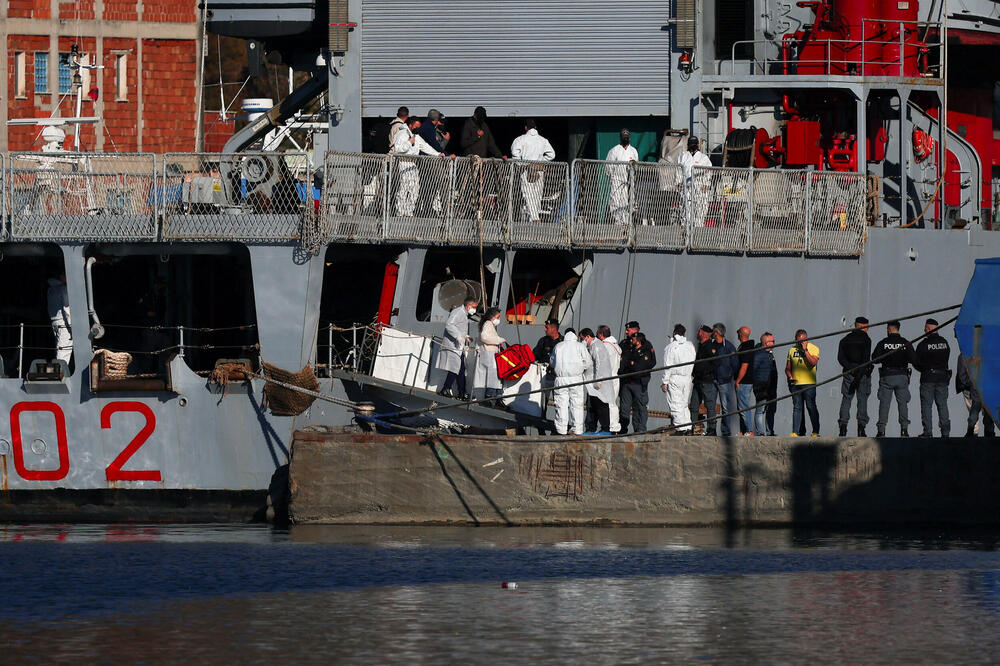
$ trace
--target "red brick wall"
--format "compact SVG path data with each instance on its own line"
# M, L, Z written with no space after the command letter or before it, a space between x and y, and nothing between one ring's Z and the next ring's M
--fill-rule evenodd
M74 20L76 19L85 20L95 19L94 6L94 0L74 0L59 3L59 18L63 20Z
M34 51L49 51L49 39L45 36L30 36L8 35L8 89L11 93L8 102L8 118L18 118L39 117L44 113L35 106L47 103L52 95L46 94L36 96L34 92ZM37 150L41 145L41 139L35 140L35 136L39 134L41 128L32 126L11 126L6 128L8 133L8 149L14 151ZM24 51L26 55L26 99L15 99L15 51ZM50 68L54 57L50 54L49 58Z
M155 22L194 22L196 18L196 2L184 0L143 0L142 5L143 20Z
M232 136L235 131L235 120L221 120L218 112L208 112L203 115L204 152L221 152L227 140Z
M103 19L109 21L138 21L137 4L135 0L104 0Z
M104 42L105 54L103 60L104 67L103 85L100 93L103 103L105 125L104 152L113 152L116 147L119 152L136 152L138 148L137 130L138 116L138 68L137 43L136 39L116 38L105 38ZM120 101L116 99L117 57L112 51L126 51L126 78L128 92L125 100Z
M195 134L196 130L195 112L196 86L196 43L192 40L143 40L143 151L170 152L193 151L196 146Z
M46 19L51 18L51 6L49 0L8 0L8 16L11 18L31 18Z

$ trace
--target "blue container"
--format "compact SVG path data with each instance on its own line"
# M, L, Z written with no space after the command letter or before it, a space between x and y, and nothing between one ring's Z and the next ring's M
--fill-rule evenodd
M1000 293L1000 258L976 259L975 271L966 293L955 327L956 335L962 353L966 358L971 376L983 396L984 406L990 409L995 421L1000 417Z

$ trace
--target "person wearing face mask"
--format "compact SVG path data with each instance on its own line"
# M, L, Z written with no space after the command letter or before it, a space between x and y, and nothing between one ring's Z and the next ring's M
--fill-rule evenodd
M605 164L605 170L610 180L609 211L614 223L624 226L628 224L631 215L630 206L630 184L629 171L631 164L638 161L638 154L635 148L630 145L630 130L622 129L620 133L620 143L612 148L606 156L606 162L619 162L623 164Z
M462 305L452 309L446 322L444 335L440 348L435 367L446 372L447 376L438 394L445 397L454 398L464 401L469 400L466 383L466 369L464 347L470 339L468 335L468 319L476 312L478 300L474 298L466 298ZM457 396L451 386L457 382L458 391Z
M574 328L567 328L564 334L563 340L556 345L550 357L550 364L555 373L554 392L555 416L554 420L556 433L566 435L571 422L575 434L583 434L585 414L585 390L583 385L570 386L584 381L584 376L592 362L586 346L578 341Z
M498 335L497 328L500 322L500 310L495 307L489 307L480 321L480 327L477 363L475 368L473 385L474 389L484 389L484 397L489 398L498 396L502 391L502 385L497 373L496 355L500 350L501 345L506 345L507 341Z

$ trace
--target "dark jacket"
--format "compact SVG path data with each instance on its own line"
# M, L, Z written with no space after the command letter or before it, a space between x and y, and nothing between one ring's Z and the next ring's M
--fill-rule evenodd
M429 120L422 123L418 133L431 147L439 153L445 152L444 148L439 142L437 136L437 127Z
M846 373L871 360L871 339L867 333L860 329L855 329L841 339L838 350L838 362ZM867 365L856 374L862 376L866 375L870 376L874 369L874 365Z
M719 352L719 345L711 338L699 344L696 353L696 362L693 368L692 377L694 382L701 383L710 383L715 381L716 373L719 361L714 358Z
M648 340L644 342L641 348L637 351L632 345L631 340L625 340L627 347L623 347L619 374L623 374L653 369L656 365L656 359L655 352ZM640 375L624 378L623 382L631 384L640 384L645 390L651 375L647 372Z
M549 363L551 353L557 343L563 341L563 337L561 333L557 339L553 339L547 335L543 336L538 342L533 349L533 353L535 357L536 362L543 363Z
M907 374L909 365L916 365L916 357L912 346L907 340L897 333L892 333L878 343L872 353L872 358L877 358L886 354L891 354L877 362L881 364L880 375L885 376Z
M466 156L477 155L482 158L493 157L498 158L503 155L496 144L488 124L484 122L480 125L476 119L470 117L465 122L462 132L462 154ZM477 136L477 130L483 130L483 136Z
M919 342L915 351L917 359L917 367L920 372L920 383L947 383L950 379L951 372L949 368L950 348L949 343L941 336L935 332L929 335Z
M957 364L955 379L955 388L957 394L967 390L975 391L976 388L971 378L964 355L959 354Z
M733 355L718 360L718 364L716 368L716 381L720 384L732 383L735 378L738 374L740 362L739 357ZM718 355L722 356L736 353L736 347L728 339L724 339L722 343L718 343Z
M773 355L773 348L765 348L758 344L755 348L754 354L752 358L751 376L753 385L760 385L769 384L777 379L777 367L775 359Z

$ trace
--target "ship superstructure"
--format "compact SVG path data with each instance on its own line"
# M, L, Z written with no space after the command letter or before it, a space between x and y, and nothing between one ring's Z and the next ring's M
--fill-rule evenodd
M352 422L351 404L371 400L381 409L429 406L439 379L431 367L447 309L471 293L504 312L501 336L534 344L549 316L577 327L639 320L660 351L673 324L726 323L787 338L799 327L817 333L842 329L860 312L876 320L958 304L977 257L995 256L1000 246L992 233L991 144L972 123L945 131L949 106L949 16L938 3L822 2L797 3L623 2L613 20L650 16L661 21L629 24L639 35L635 71L625 57L594 76L660 80L665 89L631 91L617 104L583 79L569 92L528 84L499 96L490 78L449 91L457 114L471 112L470 100L494 95L498 132L529 114L543 119L558 146L556 161L539 163L473 158L402 157L360 148L394 93L413 106L429 99L421 86L386 92L397 72L377 66L381 57L406 68L385 36L425 2L392 3L396 12L356 0L324 3L257 2L207 8L208 29L252 39L255 47L310 75L295 92L235 135L223 154L10 153L3 160L4 234L0 278L6 286L0 332L4 370L0 385L0 451L5 489L263 489L286 462L291 434L296 427L344 427ZM319 96L329 117L328 152L255 152L256 143ZM294 372L309 366L327 397L294 415L262 403L261 363ZM435 414L449 427L537 428L545 405L534 401L509 410L458 407ZM602 143L658 96L661 116L645 130L646 147L637 163L603 162ZM56 357L46 301L63 273L72 319L72 360L64 366ZM663 134L699 136L714 165L685 174L672 151L659 151ZM423 205L411 212L399 203L411 168L418 169ZM454 62L482 57L481 43L455 39ZM831 430L840 391L827 387L818 398ZM824 343L820 375L836 374L834 339ZM609 32L610 27L575 17L565 30ZM503 121L504 94L525 111ZM979 47L991 53L994 30L985 22ZM458 29L426 14L434 35ZM561 73L553 60L536 76L557 81ZM418 57L425 42L415 38L404 46ZM531 48L517 42L508 49L526 59ZM902 332L917 334L920 322L907 321ZM558 95L567 95L566 110L554 111ZM650 408L666 408L656 390ZM470 13L496 5L470 2Z

